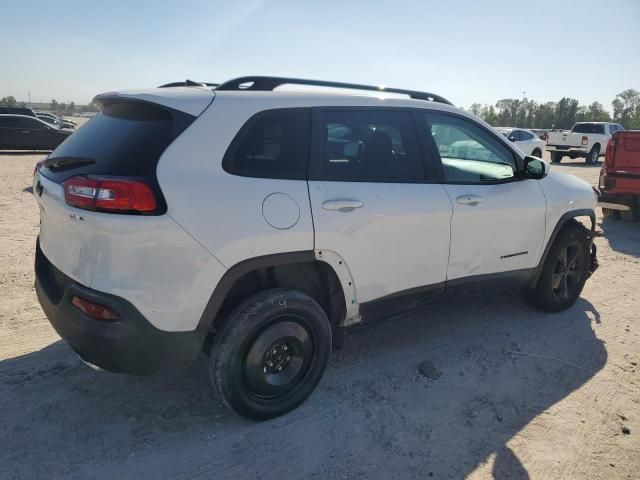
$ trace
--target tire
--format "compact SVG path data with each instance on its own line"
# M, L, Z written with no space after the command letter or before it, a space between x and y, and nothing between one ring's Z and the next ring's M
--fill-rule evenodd
M321 379L330 356L332 345L331 325L323 309L310 297L296 290L284 289L270 289L258 293L245 300L231 313L214 339L211 350L209 369L212 384L226 405L241 416L254 420L264 420L282 415L297 407L307 399Z
M534 157L541 158L542 158L542 154L541 150L535 148L531 155Z
M602 208L603 216L604 218L619 219L620 219L619 211L607 208Z
M552 152L551 157L552 163L559 163L561 162L564 155L558 152Z
M528 300L536 307L547 312L559 312L572 306L579 296L589 275L590 255L591 240L584 227L576 223L572 222L562 228L548 253L539 278L535 287L527 295Z
M587 156L585 160L588 165L597 165L599 160L599 154L600 150L599 146L595 145L594 145L591 150Z

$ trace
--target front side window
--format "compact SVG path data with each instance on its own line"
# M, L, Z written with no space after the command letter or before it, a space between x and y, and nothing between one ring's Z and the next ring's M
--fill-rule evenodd
M228 172L236 175L263 178L298 179L302 180L306 179L309 146L310 124L310 112L306 109L284 109L262 112L250 119L240 131L232 143L223 160L223 168Z
M319 159L319 164L314 176L316 180L339 181L386 182L393 183L412 182L424 180L424 169L410 112L405 111L353 110L329 110L322 113Z
M437 113L425 113L427 133L432 137L440 156L446 181L450 183L474 183L504 181L514 178L517 168L513 154L505 145L487 131L479 126L468 120L455 116Z
M25 129L36 130L40 130L44 129L44 125L37 120L35 119L27 118L23 117L21 118L20 119L20 127Z

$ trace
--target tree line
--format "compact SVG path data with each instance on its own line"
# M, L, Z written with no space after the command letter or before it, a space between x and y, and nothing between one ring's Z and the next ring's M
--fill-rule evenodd
M594 102L589 105L580 105L577 99L566 97L561 98L558 102L539 103L526 97L521 99L506 98L500 100L494 105L474 103L470 106L469 111L483 119L493 126L511 126L523 128L546 129L570 129L575 122L592 121L611 121L622 124L626 129L640 129L640 92L632 88L619 93L612 102L612 113L606 110L600 102Z
M93 101L88 105L76 106L73 101L68 103L63 102L59 102L54 99L52 99L48 106L50 111L63 115L71 115L80 112L94 112L98 110L98 106ZM18 102L14 96L8 96L0 98L0 106L7 106L11 107L18 106L23 107L27 106L26 102Z

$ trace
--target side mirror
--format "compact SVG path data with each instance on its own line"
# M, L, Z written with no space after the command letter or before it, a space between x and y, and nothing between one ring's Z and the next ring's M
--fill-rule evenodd
M540 179L544 178L547 174L549 170L548 164L542 160L538 158L530 156L526 156L524 160L524 169L522 175L524 178L535 179Z
M509 139L508 140L512 142L516 142L517 141L516 138L517 137L511 136L507 138Z

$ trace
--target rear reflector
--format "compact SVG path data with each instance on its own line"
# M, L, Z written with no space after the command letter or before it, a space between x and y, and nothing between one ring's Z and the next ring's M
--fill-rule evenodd
M138 180L117 180L102 178L72 177L64 182L64 191L66 203L77 208L115 212L129 212L150 213L155 211L157 205L152 189L145 183Z
M72 300L72 304L86 315L97 320L116 320L120 317L115 312L106 306L83 299L75 295Z

